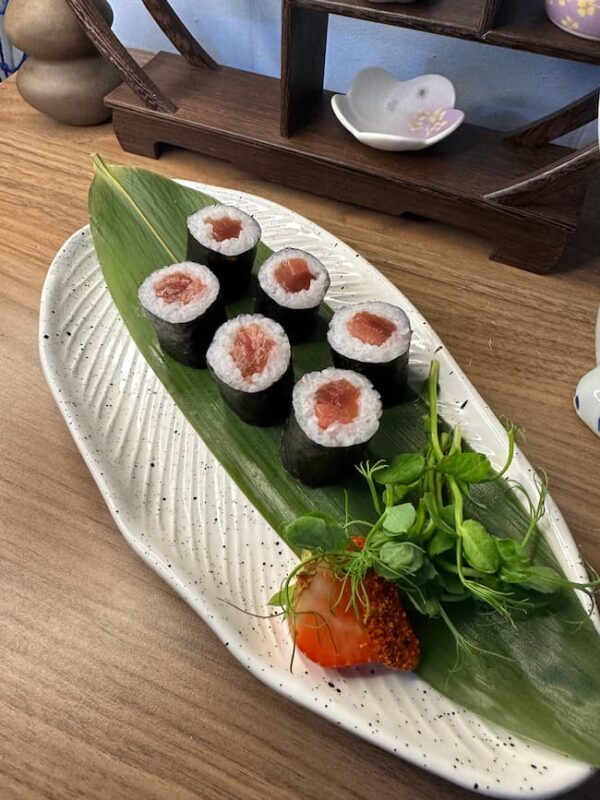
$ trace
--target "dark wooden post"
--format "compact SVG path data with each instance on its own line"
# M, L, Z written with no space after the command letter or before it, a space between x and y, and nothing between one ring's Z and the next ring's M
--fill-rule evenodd
M479 34L483 35L493 27L500 7L501 0L485 0L485 2L481 18L478 29Z
M286 137L291 136L309 120L322 97L328 25L328 14L296 6L292 0L284 0L282 10L282 55L281 78L281 134Z

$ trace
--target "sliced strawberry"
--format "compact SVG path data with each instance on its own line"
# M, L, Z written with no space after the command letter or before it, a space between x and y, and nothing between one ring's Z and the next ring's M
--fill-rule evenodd
M297 582L294 597L294 613L290 623L295 626L296 647L309 658L322 666L337 668L369 663L380 663L391 668L402 670L414 670L418 664L420 657L419 643L404 609L397 589L393 584L370 571L366 574L363 585L369 599L368 610L357 597L358 616L351 602L350 581L344 582L322 566L313 572L301 574Z

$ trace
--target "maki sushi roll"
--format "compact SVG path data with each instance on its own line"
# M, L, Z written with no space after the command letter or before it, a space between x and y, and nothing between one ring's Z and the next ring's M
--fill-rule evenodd
M330 322L327 336L334 363L338 367L358 371L369 379L380 394L385 406L392 405L404 400L408 391L408 368L409 350L412 332L408 317L401 308L385 302L368 302L345 307L336 312Z
M261 237L261 229L258 223L249 215L233 206L221 205L211 205L195 212L187 218L188 241L187 256L190 260L205 264L211 269L220 281L224 301L228 302L240 298L247 291L259 241Z
M139 287L138 297L153 325L163 351L176 360L188 366L202 368L206 366L206 352L216 330L227 319L220 291L219 281L206 266L185 261L162 268L152 273Z
M284 248L267 259L261 267L258 274L258 286L255 310L277 320L282 325L293 343L303 340L310 334L320 306L329 287L330 281L327 270L319 260L305 251L291 248Z
M282 327L274 321L258 314L243 314L232 319L221 326L216 333L207 353L207 362L224 400L240 418L251 425L268 426L284 420L289 413L293 384L290 343Z
M334 368L328 368L322 371L305 374L294 387L291 414L282 439L281 453L283 465L288 472L306 485L318 486L334 482L343 477L360 461L367 444L378 430L382 409L381 398L368 379L356 372Z

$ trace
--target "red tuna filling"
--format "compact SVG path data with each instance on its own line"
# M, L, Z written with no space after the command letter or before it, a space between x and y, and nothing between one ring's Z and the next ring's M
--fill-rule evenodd
M273 340L259 323L251 323L240 327L236 333L231 352L231 357L240 371L244 379L248 380L252 375L262 373L268 361L271 352L277 343Z
M379 346L385 343L396 330L396 325L388 319L371 313L366 311L361 311L354 315L347 324L347 328L351 335L355 338L366 344L375 345Z
M314 398L314 410L320 429L325 430L335 423L349 424L357 418L359 411L360 390L349 381L345 379L335 380L322 385L316 390Z
M220 218L209 218L205 221L212 226L212 234L215 241L220 242L230 239L238 239L243 228L241 222L226 215Z
M301 258L291 258L283 261L278 265L274 272L277 282L287 291L291 293L296 293L309 288L315 277L310 270L306 260Z
M165 276L154 285L154 291L156 296L164 300L168 305L177 302L183 305L187 305L205 290L205 284L198 278L185 273L178 271Z

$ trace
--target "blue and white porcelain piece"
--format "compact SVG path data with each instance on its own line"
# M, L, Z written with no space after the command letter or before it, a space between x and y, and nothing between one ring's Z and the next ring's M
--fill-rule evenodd
M596 367L586 374L580 381L576 389L574 397L574 404L576 413L594 432L600 438L600 309L599 307L596 327Z

